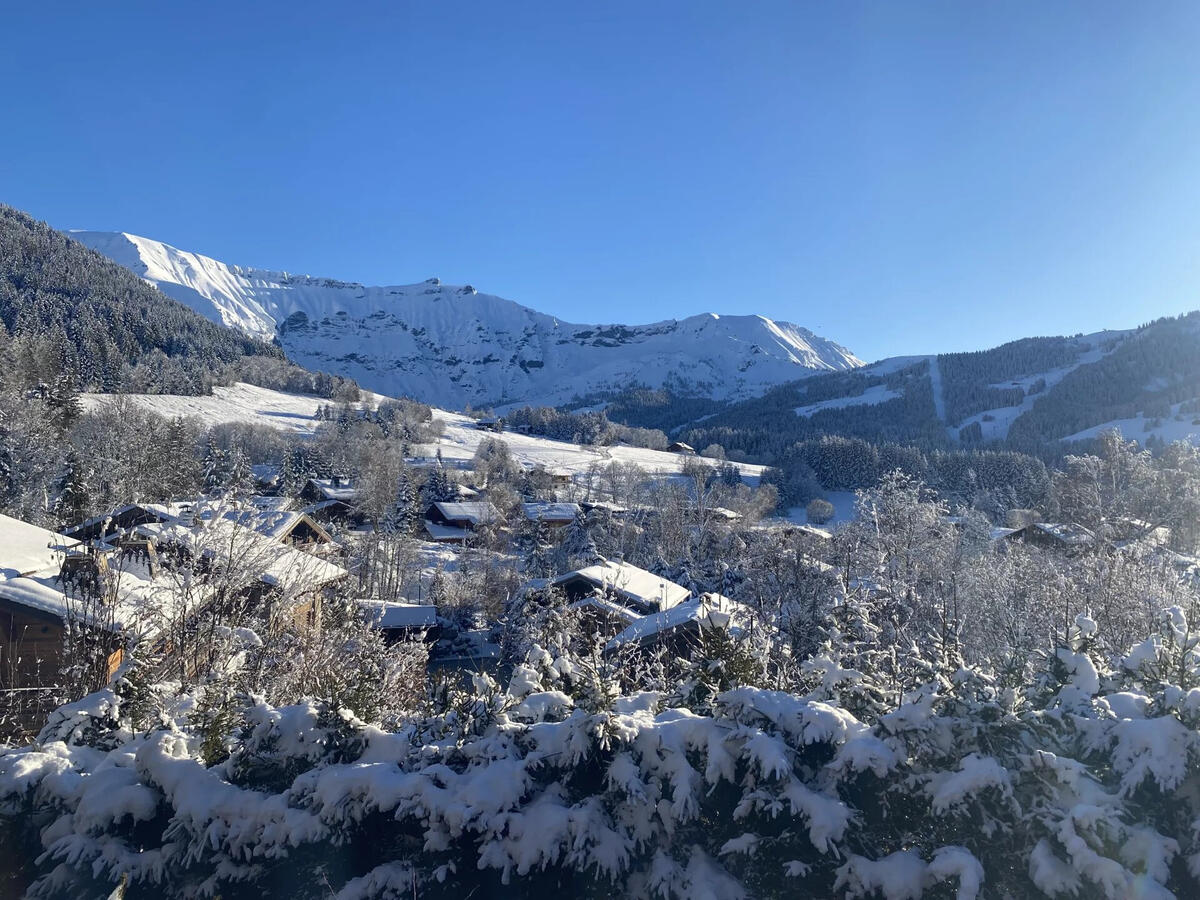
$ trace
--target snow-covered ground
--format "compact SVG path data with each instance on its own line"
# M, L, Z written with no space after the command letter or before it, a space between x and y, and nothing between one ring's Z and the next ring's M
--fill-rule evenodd
M318 408L331 402L319 397L281 392L242 383L226 387L214 387L212 396L155 395L133 394L120 395L141 408L166 417L181 416L195 418L207 427L220 424L239 423L264 425L278 430L302 434L312 434L320 423L316 416ZM104 394L83 394L82 401L85 408L92 409L115 401L118 395ZM370 395L375 403L384 398L380 395Z
M594 465L607 466L612 463L635 464L648 472L663 475L681 474L684 463L691 457L683 455L621 445L608 447L593 448L545 438L508 432L497 435L475 428L473 420L461 414L437 410L434 415L446 422L446 431L438 445L444 459L471 460L480 443L488 437L501 437L517 460L528 465L540 465L547 469L581 474ZM735 463L745 478L756 483L765 466Z
M1175 404L1172 408L1172 417L1160 419L1160 424L1147 429L1147 419L1141 415L1131 418L1110 421L1075 433L1062 439L1066 442L1093 439L1103 432L1114 428L1118 429L1126 440L1136 441L1142 444L1152 436L1160 438L1167 443L1186 440L1200 445L1200 424L1194 423L1200 416L1193 414L1183 414L1179 420L1175 418L1180 404Z
M437 278L410 285L376 286L232 265L135 235L103 232L72 232L70 236L113 260L206 317L266 341L277 337L291 359L309 368L353 377L359 384L393 395L403 394L453 408L524 403L555 405L602 390L638 385L669 386L722 400L757 396L770 387L818 372L853 368L863 365L849 350L802 327L754 315L725 316L708 313L644 325L575 325L468 286L443 285Z
M123 396L138 406L166 417L181 416L194 417L207 426L230 423L258 424L297 434L312 434L319 424L316 414L318 408L330 402L314 396L284 393L242 383L216 388L210 397L133 394ZM605 467L612 463L635 464L648 472L666 476L680 474L689 456L626 446L592 448L539 437L506 432L500 435L518 462L577 475L585 472L594 465ZM445 433L437 444L424 445L422 449L432 457L439 449L445 461L470 460L483 439L498 435L477 429L472 419L462 414L435 409L434 416L446 423ZM749 464L736 464L748 483L755 484L765 467ZM91 409L114 400L113 395L88 394L83 396L84 407ZM378 403L383 397L371 394L371 402Z
M876 405L900 397L900 393L883 385L873 385L858 395L831 399L796 408L795 413L802 417L809 417L822 410L833 409L839 409L856 406Z
M856 493L852 491L830 491L825 493L825 497L834 508L834 515L828 522L824 523L819 527L831 529L853 520L855 516ZM788 509L784 517L786 521L797 524L808 524L805 506L796 506Z

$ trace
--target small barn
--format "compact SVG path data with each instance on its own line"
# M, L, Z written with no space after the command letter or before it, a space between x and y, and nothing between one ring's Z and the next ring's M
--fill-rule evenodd
M672 453L688 455L696 455L696 450L686 443L677 441L669 444L667 451Z

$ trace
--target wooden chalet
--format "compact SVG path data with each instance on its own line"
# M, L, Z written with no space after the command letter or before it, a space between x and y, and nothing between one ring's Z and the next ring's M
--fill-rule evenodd
M306 482L299 495L300 499L309 503L317 503L329 500L337 500L352 506L358 499L358 491L352 480L339 476L326 479L310 478Z
M485 415L476 420L474 424L476 429L494 432L498 433L503 431L503 420L499 417L492 415Z
M107 596L110 548L88 546L52 531L0 514L0 702L4 702L3 692L55 685L62 665L65 633L69 621L84 629L100 629L110 647L107 665L110 676L122 662L123 644L118 634L123 622L136 614L129 600L144 596L154 588L144 570L122 573L119 595Z
M227 518L282 543L309 550L334 543L332 536L313 516L302 510L269 510L232 510L225 514Z
M430 505L425 514L426 521L436 524L454 527L472 531L480 527L499 523L501 519L499 512L490 502L484 501L450 502L439 501Z
M214 572L240 567L241 598L252 605L266 604L268 618L272 616L271 608L281 600L286 603L287 619L298 625L319 627L324 599L349 573L338 565L275 539L224 516L190 526L174 524L140 526L137 532L153 541L160 556L176 560L191 559L202 572Z
M470 540L479 527L499 523L501 518L498 511L491 503L484 501L466 501L462 502L434 502L425 512L424 529L428 539L436 543L463 544Z

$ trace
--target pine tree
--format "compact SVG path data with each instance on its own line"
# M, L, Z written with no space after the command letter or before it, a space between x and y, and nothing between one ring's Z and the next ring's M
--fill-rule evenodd
M547 578L554 574L554 550L550 527L543 519L539 518L529 523L523 542L525 546L525 572L529 578Z
M165 441L162 449L161 462L163 472L162 483L162 492L165 497L176 497L188 495L195 491L199 475L196 464L194 444L183 419L175 416L168 424Z
M601 557L586 521L581 515L577 517L567 526L557 552L558 568L560 572L568 571L578 567L592 564Z
M63 528L84 520L90 511L90 502L91 492L89 484L87 467L73 448L68 453L66 459L66 468L59 483L54 509L55 517Z
M228 464L225 452L217 446L211 437L210 438L202 461L204 476L204 489L206 493L211 494L219 493L228 483Z
M69 430L79 418L83 411L79 393L74 377L69 374L61 374L50 387L46 396L46 402L51 411L54 422L64 432Z
M242 447L235 447L228 457L228 474L226 488L231 495L239 498L249 496L253 491L253 475L249 459Z
M421 505L424 510L436 502L444 502L454 500L457 496L457 488L441 468L436 468L431 471L421 491Z
M387 529L395 533L406 534L412 534L416 529L421 517L417 493L407 470L402 470L398 479L395 498L390 508L384 524Z

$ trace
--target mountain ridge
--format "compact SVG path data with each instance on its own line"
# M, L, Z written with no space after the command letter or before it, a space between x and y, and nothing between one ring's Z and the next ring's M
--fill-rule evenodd
M64 379L77 387L107 390L157 389L197 393L205 392L221 369L253 357L274 364L285 364L279 348L218 327L137 278L126 269L21 211L0 203L0 339L6 347L8 336L23 344L30 364L24 374L48 382Z
M709 313L640 325L571 323L466 285L443 285L437 278L409 285L366 286L360 283L229 264L148 238L121 232L73 231L69 236L120 264L207 318L261 339L277 341L295 362L355 378L361 385L387 394L407 394L445 406L567 403L574 397L639 385L722 399L752 398L773 386L818 372L843 371L864 365L850 350L799 325L754 315L728 316Z

